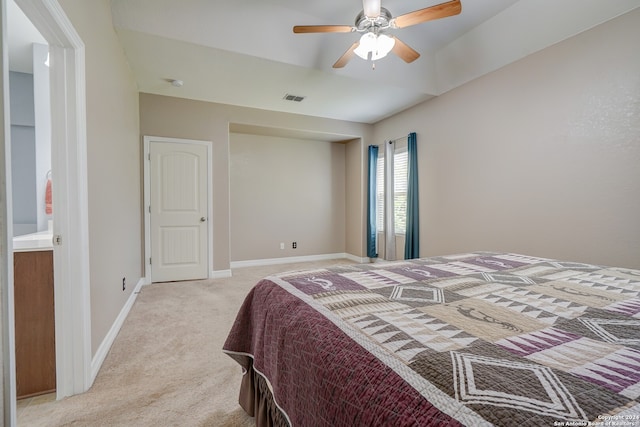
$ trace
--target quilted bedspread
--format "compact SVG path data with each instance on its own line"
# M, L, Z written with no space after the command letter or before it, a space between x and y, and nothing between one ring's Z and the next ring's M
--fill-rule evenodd
M247 369L252 360L255 371L266 379L277 405L293 426L452 426L533 426L608 425L640 426L640 271L503 253L478 252L466 254L387 263L340 265L330 268L281 274L261 280L247 296L223 349Z

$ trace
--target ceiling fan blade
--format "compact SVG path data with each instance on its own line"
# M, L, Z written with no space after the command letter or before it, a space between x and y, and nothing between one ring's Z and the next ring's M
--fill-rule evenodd
M338 32L343 33L355 31L352 26L342 25L310 25L304 26L293 26L293 33L323 33Z
M363 7L364 15L369 18L377 18L380 14L381 0L363 0Z
M419 53L400 40L396 37L392 37L396 40L393 49L392 47L392 52L405 61L405 62L410 63L416 60L420 55Z
M439 19L459 14L461 12L462 8L460 0L452 0L447 2L411 12L397 17L393 20L395 28L402 28L433 20Z
M354 52L360 44L359 41L357 41L353 43L353 44L336 62L333 66L333 68L342 68L351 60L355 53Z

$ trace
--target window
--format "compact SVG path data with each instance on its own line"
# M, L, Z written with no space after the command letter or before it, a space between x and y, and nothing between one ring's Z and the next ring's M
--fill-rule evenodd
M407 193L408 171L408 153L406 148L396 149L394 156L394 225L396 234L405 234L406 230L406 215ZM376 214L377 228L380 232L384 230L384 176L385 167L384 156L380 156L377 163L376 180L376 185L377 189L376 194Z

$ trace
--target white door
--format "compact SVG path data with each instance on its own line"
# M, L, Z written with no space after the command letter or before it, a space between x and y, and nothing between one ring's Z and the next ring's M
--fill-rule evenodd
M152 141L149 146L150 160L150 205L151 273L153 282L203 279L208 277L208 225L207 146L202 144L165 142Z

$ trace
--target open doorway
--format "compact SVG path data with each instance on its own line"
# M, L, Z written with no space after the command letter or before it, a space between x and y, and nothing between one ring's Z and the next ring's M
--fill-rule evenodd
M15 0L17 5L49 44L51 99L51 169L55 185L52 195L52 204L56 210L56 218L52 225L53 249L55 308L55 322L56 386L58 399L85 391L90 387L94 377L91 368L91 358L88 238L88 208L86 160L86 128L84 58L84 44L56 0ZM2 280L3 292L9 301L2 305L3 324L3 350L4 380L3 396L4 424L10 426L16 424L16 404L15 358L13 308L13 275L9 274L8 280ZM6 258L13 259L13 246L10 239ZM3 76L3 88L9 88L7 71ZM13 224L5 224L7 234L13 235ZM7 188L7 204L11 204L11 188ZM7 3L14 0L1 0L3 4L3 12L7 10ZM3 111L9 110L9 105L3 101ZM5 172L5 178L10 179L10 167ZM9 219L11 214L3 215L0 220ZM8 206L6 211L11 211L12 206Z
M55 393L56 389L55 321L52 227L53 221L51 151L51 121L49 63L49 49L46 41L15 3L9 0L7 7L9 54L10 114L11 140L11 175L13 226L13 245L16 395L23 406L36 396Z

